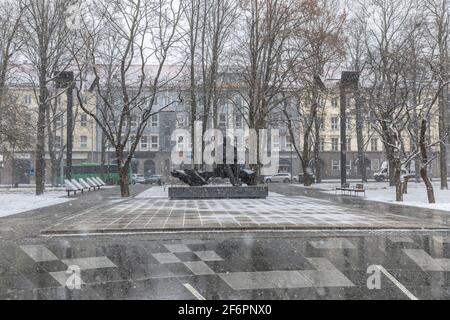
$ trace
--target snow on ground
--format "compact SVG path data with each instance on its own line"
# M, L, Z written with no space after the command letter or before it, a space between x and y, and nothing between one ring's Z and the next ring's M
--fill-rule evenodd
M450 190L441 190L439 181L433 183L437 204L429 204L425 185L422 183L418 184L414 182L409 183L408 194L404 195L404 202L399 203L395 201L395 187L390 187L388 183L369 182L365 184L366 194L366 200L374 201L392 204L439 210L450 212ZM334 194L336 188L340 186L340 182L326 181L323 183L312 186L311 188L320 190L330 194ZM358 180L350 183L353 187L356 183L360 183Z
M158 198L168 198L168 187L156 186L157 187L152 187L141 193L135 197L135 199L139 199Z
M27 189L7 189L3 190L0 190L0 217L5 217L33 210L64 203L73 200L65 197L65 192L48 192L44 195L38 197L33 194L33 190Z
M168 198L168 187L155 186L150 188L136 196L135 199L140 199L159 198ZM282 196L282 195L270 192L268 197L278 197Z

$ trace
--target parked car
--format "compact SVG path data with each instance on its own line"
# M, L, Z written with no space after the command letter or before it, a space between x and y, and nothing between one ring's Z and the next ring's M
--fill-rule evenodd
M146 179L145 179L144 175L137 174L133 174L132 177L132 183L135 184L141 184L145 183Z
M298 178L298 182L302 184L305 182L304 175L302 172L301 174L299 174ZM309 174L310 179L311 179L313 184L317 183L316 182L316 176L314 175Z
M292 179L292 177L290 173L279 173L277 174L272 176L268 176L264 178L264 182L268 184L271 183L289 183L293 181L296 182L297 180L297 178Z
M383 182L389 180L389 170L386 168L385 168L380 171L374 174L374 177L377 182ZM401 171L401 175L404 177L414 178L415 177L415 173L408 172L406 169L402 169Z
M162 185L163 181L163 177L159 175L152 175L145 178L145 184L155 184Z

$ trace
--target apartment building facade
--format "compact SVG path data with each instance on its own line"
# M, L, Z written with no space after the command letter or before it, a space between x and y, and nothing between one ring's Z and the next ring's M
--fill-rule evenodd
M174 87L159 93L155 102L154 110L162 110L150 119L143 136L140 141L132 162L133 173L161 175L169 179L171 170L181 167L174 165L171 158L173 149L179 141L172 134L178 129L190 130L191 119L189 95L184 87ZM322 102L322 107L319 114L321 124L318 145L320 152L321 173L323 179L340 179L340 148L341 144L340 129L340 94L337 85L328 84L329 89ZM75 100L74 112L73 155L73 164L101 163L105 140L101 129L94 120L82 111ZM9 146L1 151L0 184L34 183L34 142L31 134L29 150L15 149ZM294 142L301 149L303 145L301 128L295 132L295 137L291 136L282 113L275 107L268 122L268 129L280 129L280 140L275 143L280 151L279 171L291 173L295 176L303 172L302 165L294 147ZM249 129L242 111L246 109L241 94L234 89L226 92L220 100L216 110L211 110L208 127L216 127L222 130ZM368 177L379 171L386 160L383 141L367 120L363 128ZM354 98L349 94L347 116L347 174L350 179L359 178L357 136ZM55 116L55 145L65 146L67 140L66 125L66 110L67 102L65 94L61 94L56 100L57 106ZM30 85L11 86L11 92L16 96L18 101L29 110L30 123L35 123L38 105L34 91ZM100 99L93 93L86 93L84 102L88 109L98 113L101 106ZM113 148L106 146L105 158L107 163L115 165L116 157ZM437 116L434 112L430 139L436 140L437 135ZM51 183L51 159L48 151L46 157L47 169L46 173L47 183ZM436 160L431 169L433 176L440 174ZM300 103L291 99L292 108L300 108ZM197 109L201 112L203 107L200 102ZM405 142L406 149L410 148L410 144ZM62 148L55 148L60 153ZM317 142L311 140L311 145ZM131 123L132 131L135 126ZM61 163L65 163L63 156ZM137 123L137 119L131 120ZM35 127L32 131L35 135Z

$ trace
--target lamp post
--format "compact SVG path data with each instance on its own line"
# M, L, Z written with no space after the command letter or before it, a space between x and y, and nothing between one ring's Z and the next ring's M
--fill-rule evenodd
M56 76L56 81L55 79L57 89L66 89L67 101L67 126L66 124L67 131L66 136L67 134L66 168L65 173L66 179L71 180L72 178L72 168L73 160L72 161L73 146L73 92L75 84L74 81L74 72L70 71L65 71L63 72L55 72Z
M341 150L341 185L347 184L347 113L346 115L347 107L347 94L351 91L355 92L359 83L360 71L343 71L340 82L340 118L341 122L340 126Z

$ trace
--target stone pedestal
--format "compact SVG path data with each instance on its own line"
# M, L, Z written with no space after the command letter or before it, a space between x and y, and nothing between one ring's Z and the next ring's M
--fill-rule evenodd
M265 199L268 197L269 193L268 187L264 186L244 186L240 187L224 186L214 186L194 187L185 186L181 187L169 187L169 198L173 200L203 199Z

